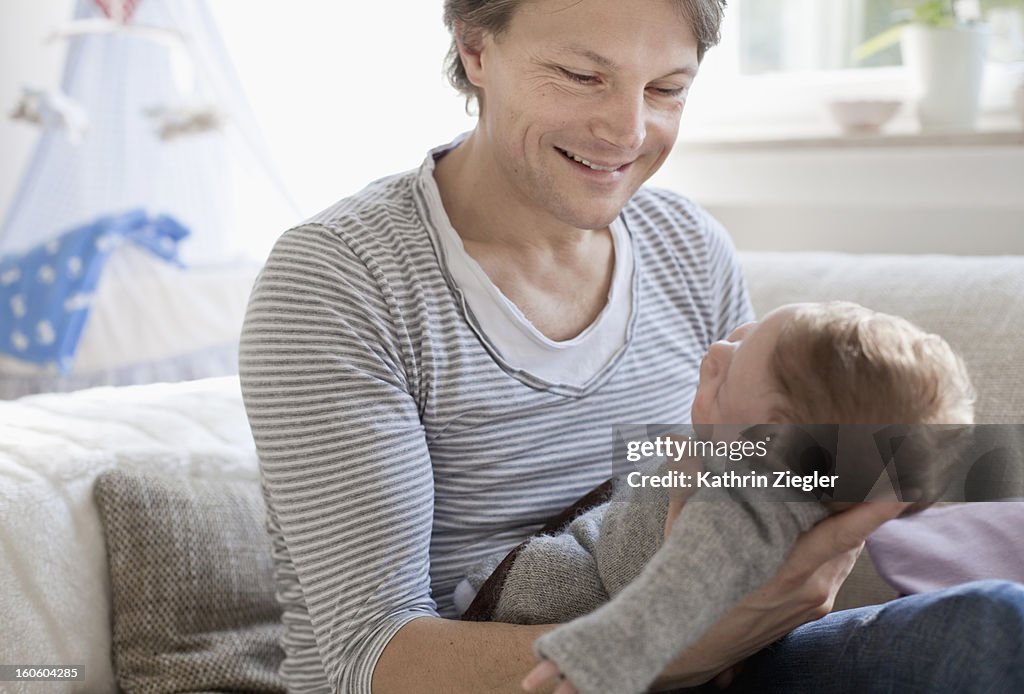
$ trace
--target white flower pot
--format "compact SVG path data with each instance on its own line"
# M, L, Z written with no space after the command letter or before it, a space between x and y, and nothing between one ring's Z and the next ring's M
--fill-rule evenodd
M941 28L913 24L906 27L902 33L901 44L904 64L908 69L917 106L917 113L922 129L931 130L973 129L978 109L990 34L987 24Z
M1015 90L1015 101L1018 112L1020 116L1022 127L1024 127L1024 82Z

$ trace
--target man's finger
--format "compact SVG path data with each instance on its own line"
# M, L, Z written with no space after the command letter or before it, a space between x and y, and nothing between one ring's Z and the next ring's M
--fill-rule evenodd
M538 690L551 680L561 674L558 667L553 661L547 660L541 660L527 675L522 682L521 686L525 691L530 692Z
M882 524L902 514L910 504L903 502L865 502L826 519L804 535L800 543L800 556L808 571L813 571L836 556L858 549L867 537Z

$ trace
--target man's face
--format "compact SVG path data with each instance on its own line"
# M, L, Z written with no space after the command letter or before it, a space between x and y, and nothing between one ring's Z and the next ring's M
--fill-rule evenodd
M697 70L697 41L674 0L523 0L505 32L498 37L485 34L480 41L479 68L470 75L481 91L482 113L475 137L484 144L493 160L487 172L495 178L487 185L538 217L540 223L553 220L578 229L602 229L613 220L636 190L660 167L674 144L686 95Z

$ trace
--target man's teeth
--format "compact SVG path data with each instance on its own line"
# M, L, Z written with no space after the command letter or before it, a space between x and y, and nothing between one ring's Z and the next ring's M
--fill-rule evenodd
M618 170L621 167L605 167L594 164L585 159L565 150L560 150L563 154L577 162L582 164L596 171L611 172Z

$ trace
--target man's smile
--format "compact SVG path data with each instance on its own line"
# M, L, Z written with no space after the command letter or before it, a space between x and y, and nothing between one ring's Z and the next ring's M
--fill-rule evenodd
M633 162L627 162L619 164L603 163L599 163L593 162L581 156L567 150L557 147L554 148L568 158L593 170L603 172L614 172L623 169Z

